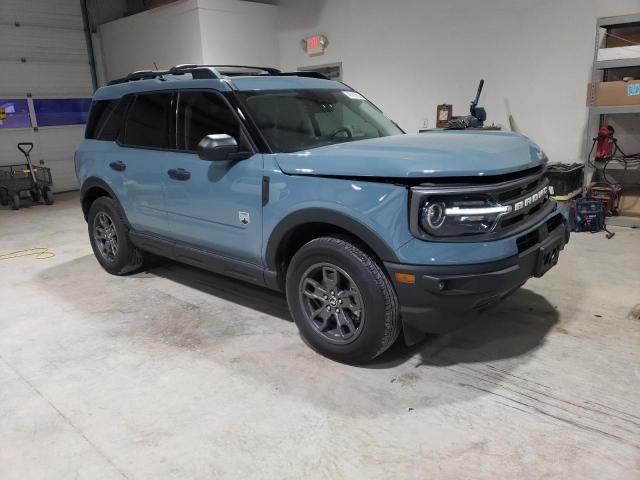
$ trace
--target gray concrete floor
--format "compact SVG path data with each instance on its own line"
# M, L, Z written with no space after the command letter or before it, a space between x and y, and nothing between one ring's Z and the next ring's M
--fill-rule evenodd
M608 242L603 234L575 234L556 268L542 279L533 279L492 313L449 335L429 338L413 349L398 344L371 366L358 368L334 363L314 353L301 341L281 295L174 263L124 278L110 276L101 269L92 255L76 194L59 195L56 206L35 206L15 212L0 208L0 254L26 248L48 247L56 257L38 260L34 256L0 261L0 479L351 479L640 478L640 231L615 227L616 237Z

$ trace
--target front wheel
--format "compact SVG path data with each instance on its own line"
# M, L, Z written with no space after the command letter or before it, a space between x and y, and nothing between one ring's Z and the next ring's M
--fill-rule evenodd
M13 210L17 210L21 207L20 197L17 193L14 193L10 195L10 199L11 207Z
M41 198L41 192L39 188L35 187L31 190L30 191L30 195L33 202L39 202Z
M335 237L322 237L311 241L299 249L292 259L287 271L286 286L287 300L292 314L303 337L315 350L329 358L346 363L362 363L370 361L390 347L399 335L400 328L397 297L392 285L380 266L363 248L349 238Z
M52 205L54 202L54 195L51 187L46 186L43 190L43 194L44 200L46 205Z

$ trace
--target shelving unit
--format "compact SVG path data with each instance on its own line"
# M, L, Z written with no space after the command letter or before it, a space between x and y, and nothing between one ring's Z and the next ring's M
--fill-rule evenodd
M640 68L640 55L636 58L615 59L607 60L598 60L601 38L601 28L608 32L613 29L617 30L628 27L635 28L640 27L640 13L629 15L602 17L597 20L593 65L591 83L591 96L589 104L589 111L587 128L586 153L591 150L593 139L598 128L605 124L605 116L612 115L640 114L640 105L616 106L595 106L596 83L600 81L606 81L611 70L616 69ZM586 192L596 170L589 165L588 158L585 162L583 192ZM626 167L618 162L612 162L607 165L607 171L622 170ZM627 166L627 170L640 171L639 165ZM640 136L640 127L637 132Z

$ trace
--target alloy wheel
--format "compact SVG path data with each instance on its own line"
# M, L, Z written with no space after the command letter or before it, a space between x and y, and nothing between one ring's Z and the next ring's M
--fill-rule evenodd
M94 239L99 252L104 259L110 262L115 261L119 250L119 241L117 231L113 221L109 215L104 212L99 212L94 219L94 226L93 230L94 234Z
M327 340L336 344L345 344L350 343L358 337L364 325L364 308L361 293L357 286L349 274L341 268L329 263L319 263L308 268L301 278L299 289L299 296L307 321Z

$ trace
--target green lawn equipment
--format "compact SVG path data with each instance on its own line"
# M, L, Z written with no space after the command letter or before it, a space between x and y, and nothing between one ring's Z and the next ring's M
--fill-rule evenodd
M21 198L23 196L29 195L34 202L38 202L42 200L48 205L54 204L51 172L49 168L40 166L36 167L33 166L30 158L30 153L34 146L31 142L17 143L17 147L25 156L28 163L4 166L0 166L0 203L3 205L11 204L12 209L16 210L20 208Z

